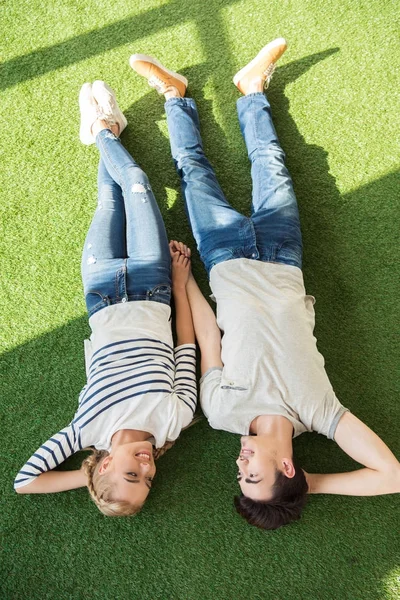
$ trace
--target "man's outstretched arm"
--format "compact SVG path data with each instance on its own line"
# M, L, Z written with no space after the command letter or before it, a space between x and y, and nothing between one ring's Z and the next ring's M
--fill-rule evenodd
M369 427L351 413L345 413L340 420L335 433L335 440L342 449L352 458L359 463L365 466L365 468L350 472L330 474L306 474L309 487L309 493L319 493L364 496L370 496L395 493L400 493L400 463L387 446Z

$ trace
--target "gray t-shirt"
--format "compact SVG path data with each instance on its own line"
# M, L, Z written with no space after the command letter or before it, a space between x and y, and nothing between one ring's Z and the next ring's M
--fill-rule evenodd
M210 369L201 380L200 393L201 406L212 427L248 436L251 420L262 415L281 415L289 419L294 426L294 437L305 431L315 431L333 439L336 427L341 417L348 409L344 408L336 397L324 367L324 358L318 351L313 333L315 323L314 306L315 299L305 293L302 271L295 266L244 259L235 259L218 264L211 270L210 285L217 304L217 321L222 333L222 355L223 369Z

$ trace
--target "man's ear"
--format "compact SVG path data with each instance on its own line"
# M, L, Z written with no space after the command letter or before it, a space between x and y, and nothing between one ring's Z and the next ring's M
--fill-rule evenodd
M112 457L109 455L103 459L100 465L99 471L99 474L103 474L109 467L112 461Z
M283 472L285 476L289 478L293 478L294 477L296 472L292 461L293 460L284 458L285 459L282 459Z

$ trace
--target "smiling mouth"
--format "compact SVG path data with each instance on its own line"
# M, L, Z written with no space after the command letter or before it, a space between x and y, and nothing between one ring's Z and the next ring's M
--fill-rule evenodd
M248 458L254 455L254 451L253 451L250 449L246 448L242 448L240 452L240 458Z
M150 460L151 456L149 452L144 450L135 454L135 458L136 457L141 459Z

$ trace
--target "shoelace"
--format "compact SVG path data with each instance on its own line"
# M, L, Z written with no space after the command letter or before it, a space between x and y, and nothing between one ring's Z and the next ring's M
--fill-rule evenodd
M264 77L265 75L264 89L267 89L269 85L272 75L273 74L275 69L275 65L274 63L270 63L267 68L263 73Z
M109 125L114 125L116 124L116 120L114 119L112 115L107 114L102 110L100 106L96 106L96 113L97 119L105 121Z
M152 87L153 87L160 93L164 93L164 88L166 87L166 83L161 79L155 75L148 79L148 84Z

